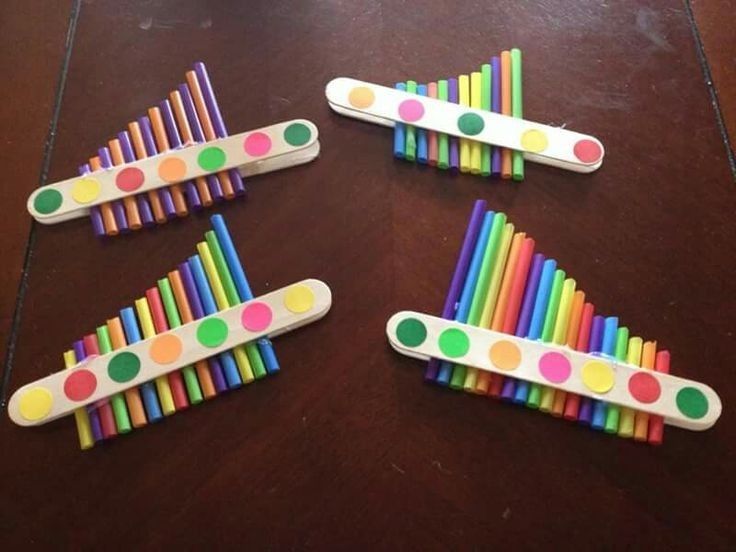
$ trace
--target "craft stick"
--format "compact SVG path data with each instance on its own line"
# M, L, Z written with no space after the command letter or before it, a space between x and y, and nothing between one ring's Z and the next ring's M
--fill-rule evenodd
M95 443L103 440L103 435L98 411L95 408L87 406L87 411L90 423L91 433ZM74 342L73 347L75 359L75 364L78 364L84 361L87 357L82 340Z
M177 128L171 104L168 100L164 100L159 103L159 109L166 132L164 136L167 138L170 149L174 150L179 149L183 146L179 131ZM188 206L196 210L200 210L202 205L197 188L193 180L188 180L183 183L183 187L186 193L186 201Z
M147 420L139 389L135 388L124 390L124 394L133 427L138 428L147 424ZM118 316L107 321L107 326L113 350L117 350L126 346L127 344L121 320Z
M128 126L129 133L133 146L135 155L137 160L144 159L148 157L141 129L138 122L131 122ZM149 190L147 194L151 209L152 214L155 221L160 224L166 222L167 218L163 208L159 190Z
M141 193L135 195L135 200L141 223L148 228L156 224L149 201L148 195ZM126 130L119 133L117 138L123 158L123 163L130 163L135 162L136 158L130 136Z
M501 72L502 76L501 83L501 93L502 115L511 115L511 68L510 55L508 51L503 51L501 54ZM512 175L512 167L511 150L507 148L503 148L501 154L501 177L508 180Z
M417 143L417 162L421 164L427 164L429 155L428 148L428 143L427 130L423 129L420 127L416 129ZM417 95L426 97L428 96L427 85L421 85L417 85Z
M104 236L106 233L102 215L100 210L100 206L92 206L90 209L90 219L93 229L93 233L98 237ZM80 166L78 170L80 176L88 175L91 171L89 163Z
M94 446L94 439L92 435L90 421L86 409L84 407L74 410L74 415L80 447L81 450L87 450ZM73 350L68 350L63 355L64 364L66 369L71 369L77 364L75 355Z
M148 117L139 117L138 122L147 156L150 157L155 156L158 152L153 132L152 123ZM171 191L169 187L160 187L157 191L161 200L162 208L168 219L173 219L177 217L177 211Z
M110 403L112 407L116 426L118 433L123 434L130 432L132 428L130 419L124 396L122 393L116 393L110 397ZM107 326L103 325L98 327L96 331L100 354L108 354L113 350Z
M501 96L501 86L502 78L500 57L495 56L491 58L492 78L492 84L491 88L492 94L492 111L496 113L502 113ZM500 177L502 168L501 155L501 148L494 146L492 149L491 173L493 177Z
M99 415L100 423L103 439L109 439L117 436L117 431L111 405L107 399L94 406ZM90 334L83 337L82 341L86 356L100 356L100 350L96 334Z
M443 133L437 133L438 141L438 161L437 166L441 169L447 169L450 167L449 138L447 134ZM448 85L448 81L444 79L438 81L437 88L437 99L445 101L449 101Z
M619 427L618 432L618 436L625 438L631 438L634 436L635 422L635 413L633 409L624 407L621 410ZM641 362L643 343L642 337L630 337L627 352L627 363L632 365L641 366Z
M487 111L491 111L491 99L492 77L490 64L483 64L481 67L481 109ZM480 174L486 177L491 175L491 146L488 144L482 144L481 155L481 169Z
M437 166L439 157L438 132L429 130L428 133L428 164L431 166ZM438 98L437 82L430 82L427 86L427 93L430 98Z
M459 142L460 160L460 172L465 173L470 172L471 166L470 144L470 140L466 138L460 138ZM470 107L470 80L468 75L460 75L458 78L458 102L460 106Z
M106 236L114 236L120 233L113 213L112 206L109 202L99 205ZM102 166L99 157L93 157L89 159L89 166L92 172L101 170Z
M459 300L470 264L472 255L483 223L486 204L485 200L476 200L473 206L454 271L451 280L441 315L445 319L453 319L456 307ZM424 375L425 381L435 381L438 375L439 363L438 359L430 359Z
M118 229L121 233L125 233L129 231L129 228L123 203L119 199L111 203L114 216ZM110 152L108 148L100 148L98 151L98 157L100 161L100 168L106 170L112 168L112 162Z
M511 72L511 88L512 104L511 113L514 118L523 118L522 70L522 56L521 52L517 47L510 50ZM512 176L514 180L520 181L524 179L524 159L523 152L517 150L513 150L512 155Z
M481 72L472 72L470 76L470 106L476 109L482 109L481 84ZM482 150L480 142L474 141L469 141L470 149L470 170L471 174L481 174L481 164Z
M459 143L458 138L454 136L450 136L449 140L450 156L449 155L450 163L450 169L457 171L460 167ZM458 79L450 78L448 81L448 97L450 103L459 104L459 88Z
M635 413L634 436L634 440L639 441L646 441L648 436L649 413L637 410ZM656 341L648 341L643 344L642 353L641 367L646 370L653 370L656 356L656 350L657 346Z
M132 230L136 230L142 227L142 224L137 204L134 196L126 196L122 200L128 225ZM113 139L108 142L109 150L112 162L112 166L124 165L125 161L120 141L117 139Z
M398 123L394 125L394 156L397 158L402 159L406 158L406 147L407 125L403 123ZM395 89L402 91L406 91L406 83L395 83Z
M648 442L653 445L661 445L663 441L664 419L661 415L651 415L649 421ZM667 374L669 373L670 359L670 355L668 351L657 351L654 370L657 372ZM656 394L657 393L652 393L652 399Z

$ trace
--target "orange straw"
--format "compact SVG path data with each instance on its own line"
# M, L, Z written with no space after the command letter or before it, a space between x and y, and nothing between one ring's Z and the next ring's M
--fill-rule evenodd
M151 122L153 132L157 147L159 153L163 153L171 149L162 118L160 110L157 106L148 109L148 115ZM188 210L181 187L180 183L174 183L169 186L176 213L180 217L188 215Z
M100 205L100 209L106 234L110 236L116 236L119 232L110 203L104 203ZM101 169L101 163L100 158L96 156L89 159L90 168L93 172Z
M137 122L131 122L128 126L131 138L137 159L143 159L148 157L140 128ZM153 216L157 223L161 224L167 221L166 215L163 211L160 199L156 190L149 190L148 196Z
M637 411L635 413L634 438L637 441L646 441L648 436L649 413ZM656 341L648 341L643 344L641 366L643 369L652 370L654 366L656 354Z
M650 444L657 445L661 445L663 440L664 420L662 416L651 415L649 424L648 441ZM665 350L666 351L660 351L656 354L655 365L654 367L655 371L663 373L669 373L670 365L670 352Z
M133 427L138 428L146 425L147 421L139 393L137 388L131 388L124 392L125 397ZM121 322L119 318L115 318L107 320L107 326L113 351L126 346L126 341Z
M142 225L137 205L134 196L128 195L123 198L123 203L125 207L129 227L134 230L141 228ZM113 139L108 142L109 147L113 164L115 166L121 165L125 163L120 143L118 139Z

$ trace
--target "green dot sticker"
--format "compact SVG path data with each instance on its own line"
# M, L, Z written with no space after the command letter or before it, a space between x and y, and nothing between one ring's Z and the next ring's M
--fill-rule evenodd
M468 352L470 345L469 338L462 330L455 328L451 328L445 330L440 334L438 344L441 351L445 356L452 358L456 358L464 356Z
M218 347L227 339L228 333L228 326L222 319L216 318L212 318L203 321L198 327L196 335L198 340L203 346L211 348Z
M681 413L687 417L693 419L699 419L706 415L708 410L708 402L706 397L700 390L692 387L684 387L676 394L676 404Z
M306 144L311 138L311 131L304 123L293 123L286 128L284 132L284 139L289 145L297 147Z
M41 191L34 199L34 207L37 212L44 215L53 213L61 206L63 199L62 195L59 191L52 189Z
M484 128L484 121L480 116L474 113L465 113L458 118L458 127L461 132L467 135L473 136L479 134Z
M137 355L131 352L121 352L113 357L110 361L107 368L110 379L118 383L125 383L131 380L137 376L140 370L141 364L140 360Z
M197 162L202 169L213 172L218 170L225 164L226 158L225 152L221 148L212 146L204 149L198 154Z
M396 330L396 335L399 342L403 345L409 347L416 347L422 344L425 340L427 336L427 330L425 325L421 321L414 318L406 318L399 323Z

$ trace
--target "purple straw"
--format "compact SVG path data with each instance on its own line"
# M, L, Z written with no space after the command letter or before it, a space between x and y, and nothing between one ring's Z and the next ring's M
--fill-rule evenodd
M121 200L117 200L112 202L113 213L120 232L125 232L130 231L124 206ZM101 167L104 169L109 169L113 167L113 165L109 148L105 147L98 149L98 155L100 159Z
M142 224L147 227L155 225L155 221L151 209L150 205L145 194L141 193L136 195L135 197ZM129 135L127 131L121 131L117 136L120 143L124 161L127 163L135 162L136 158Z
M100 237L106 235L102 217L99 206L94 206L90 208L90 218L95 236ZM80 175L85 175L90 173L91 171L89 164L84 164L79 167L78 171Z
M92 434L96 443L104 439L101 427L101 423L99 417L99 413L96 407L92 406L87 406L86 408L89 417ZM82 362L87 356L82 339L74 342L73 348L77 363Z
M226 138L228 134L217 102L214 93L205 65L201 61L194 64L194 68L210 118L212 122L215 135L219 138ZM245 187L240 173L235 169L229 169L228 173L234 188L235 193L239 195L245 193Z
M449 320L454 318L456 308L468 270L474 248L486 209L486 200L476 200L473 207L459 256L442 311L441 318ZM431 358L425 372L425 381L435 381L439 368L439 361L435 358Z
M146 116L138 118L138 123L140 127L144 144L149 157L157 155L159 153L155 144L150 119ZM160 187L157 191L160 198L163 210L166 216L170 219L178 218L177 216L170 190L166 187Z
M201 143L205 142L203 131L194 105L190 90L186 84L180 84L178 88L181 97L185 112L191 128L193 138L197 143ZM222 201L224 198L221 186L216 175L212 174L207 176L207 181L213 201Z
M182 147L182 142L175 121L169 100L162 100L159 105L162 117L167 133L171 149L174 150ZM198 210L202 208L201 202L193 180L189 180L184 183L188 205L193 208Z
M178 268L192 312L194 319L199 319L205 316L204 311L189 264L185 262L180 264ZM218 394L223 392L228 389L224 376L223 371L218 359L214 356L207 359L215 388Z
M545 259L544 255L540 253L535 253L533 259L522 303L521 313L517 325L515 335L521 337L527 337L532 316L542 270Z
M492 72L492 111L496 113L501 113L501 72L500 59L497 55L491 58ZM498 177L501 173L501 152L499 147L494 146L492 153L492 166L491 170L492 176Z
M451 136L450 139L450 170L459 170L459 147L458 138ZM457 104L459 103L458 90L458 80L455 78L448 78L448 100L453 103Z

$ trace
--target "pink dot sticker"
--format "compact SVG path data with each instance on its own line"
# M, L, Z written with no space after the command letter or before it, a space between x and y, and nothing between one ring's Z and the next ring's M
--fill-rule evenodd
M661 394L661 386L654 376L645 372L637 372L629 380L628 385L629 391L634 399L641 403L648 404L652 403L658 400Z
M574 147L574 155L582 162L588 164L598 162L602 155L602 149L597 142L588 139L584 139L577 142Z
M270 137L266 134L261 132L255 132L250 134L245 138L244 145L244 149L247 154L254 157L257 157L265 155L271 150L272 144Z
M547 352L539 359L539 371L544 378L552 383L559 384L565 382L569 377L571 373L571 365L566 356L558 352Z
M415 122L422 118L424 114L424 108L420 101L413 99L408 99L401 102L398 109L400 118L407 122Z
M63 388L66 396L73 401L81 401L90 397L95 390L97 385L97 381L95 375L90 371L86 369L75 369L66 379Z
M141 187L144 181L144 174L140 169L133 167L129 167L122 170L117 174L115 182L117 187L122 191L127 192L132 192Z
M258 302L254 302L246 306L243 310L241 317L241 323L246 330L253 332L259 332L268 328L272 322L273 314L271 308L264 303Z

